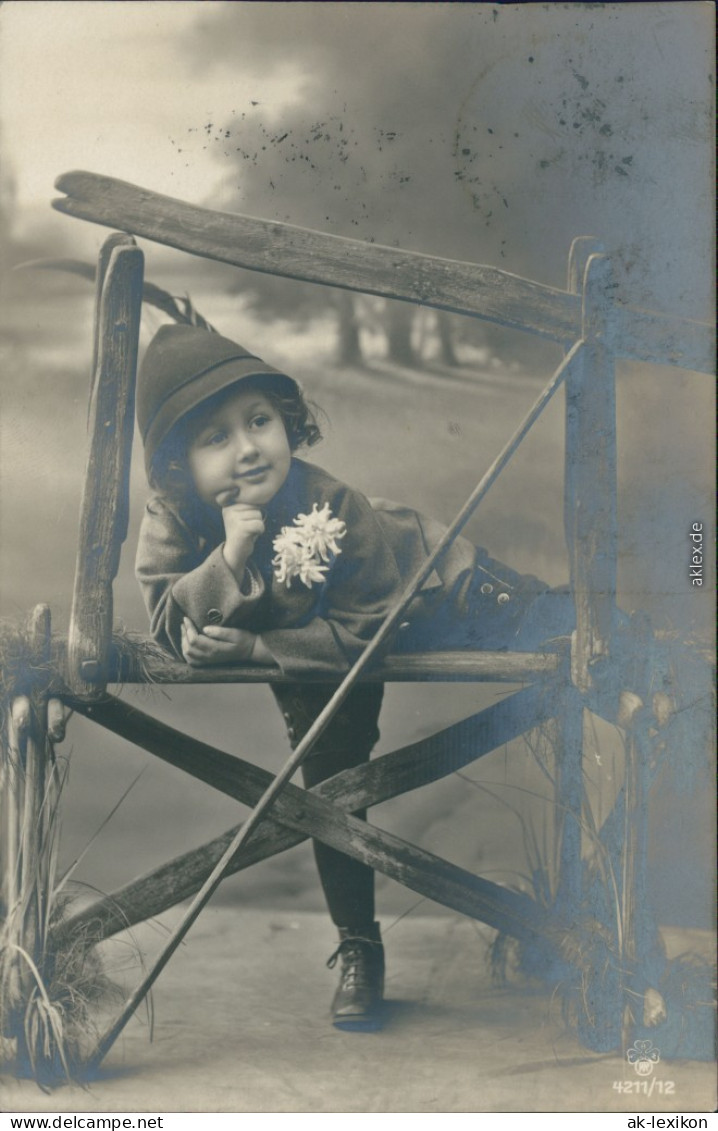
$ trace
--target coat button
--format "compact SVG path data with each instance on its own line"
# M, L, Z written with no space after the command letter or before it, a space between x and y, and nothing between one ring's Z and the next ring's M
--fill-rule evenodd
M509 594L505 592L502 592L498 595L497 600L498 604L503 605L507 604L510 600Z
M296 732L294 726L287 726L287 733L290 743L294 741L296 737Z
M410 627L410 622L408 621L400 622L399 629L404 631Z
M493 585L487 582L482 584L480 588L480 592L484 595L490 595L493 591Z
M214 625L219 625L222 621L223 617L220 609L212 608L207 611L206 619L207 623Z

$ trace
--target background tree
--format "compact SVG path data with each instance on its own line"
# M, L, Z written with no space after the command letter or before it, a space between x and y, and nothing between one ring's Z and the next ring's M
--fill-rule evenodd
M632 68L630 53L616 53L614 18L609 10L597 21L584 12L585 34L577 37L573 20L559 4L544 13L538 38L533 20L515 21L498 5L227 3L213 6L212 20L200 17L186 48L196 69L241 68L244 75L283 77L294 94L278 112L252 97L188 128L225 168L223 199L227 206L255 215L441 256L491 263L563 288L567 253L573 235L594 234L602 238L613 257L619 296L625 301L696 317L706 313L710 285L695 263L706 261L698 244L690 193L680 193L680 179L656 175L656 157L680 164L687 182L701 178L705 139L710 131L703 80L678 17L663 21L642 53L640 75ZM408 356L405 314L390 315L393 348ZM625 34L642 35L640 5L621 18ZM679 85L665 83L665 60L669 51ZM642 209L636 208L637 185L653 184Z

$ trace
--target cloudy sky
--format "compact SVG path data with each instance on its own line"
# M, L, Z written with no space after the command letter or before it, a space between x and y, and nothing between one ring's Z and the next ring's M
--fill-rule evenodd
M197 200L208 196L221 173L188 144L186 160L178 159L175 140L201 119L210 120L237 99L261 98L276 108L295 96L299 78L290 64L265 80L232 67L205 73L191 65L191 50L181 51L182 43L191 44L193 27L212 18L216 3L101 0L8 0L0 12L0 42L3 149L16 180L18 199L25 205L46 206L57 174L70 168L86 168L145 183L160 191Z
M700 318L710 311L712 269L709 242L698 218L711 210L712 54L713 4L704 2L585 4L247 3L92 0L6 0L0 11L0 106L5 175L16 182L16 230L28 230L48 205L58 173L85 167L190 200L457 257L476 258L562 286L568 245L574 234L596 234L606 240L627 300ZM86 238L84 227L55 216L56 228Z

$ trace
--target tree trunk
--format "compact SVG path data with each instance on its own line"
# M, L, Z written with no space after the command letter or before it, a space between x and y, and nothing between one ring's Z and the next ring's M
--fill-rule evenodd
M339 364L343 366L361 365L363 361L359 331L359 321L357 317L354 298L352 294L344 290L339 290L334 293L334 303L337 311L338 325L338 348L337 359Z
M408 304L393 302L388 302L386 308L386 329L388 345L388 356L390 360L398 364L409 366L416 365L417 361L411 342L411 332L415 310Z
M436 319L440 345L440 357L443 364L454 367L459 365L458 359L455 352L453 338L453 328L450 315L446 312L441 310L437 312L437 319Z

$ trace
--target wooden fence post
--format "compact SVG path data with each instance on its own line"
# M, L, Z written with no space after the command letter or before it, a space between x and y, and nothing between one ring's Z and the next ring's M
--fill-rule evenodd
M47 885L39 881L49 865L45 852L47 813L45 802L47 783L47 693L42 692L32 695L30 716L25 745L25 784L22 826L20 891L25 905L23 932L23 946L37 964L42 943L46 909ZM34 661L39 667L46 667L50 660L50 608L46 605L38 605L32 612L29 625L29 633ZM30 977L27 984L33 984Z
M568 686L558 700L559 713L556 718L557 744L555 796L555 823L559 837L558 860L558 880L556 892L556 908L558 916L569 921L577 914L582 894L582 814L584 799L583 760L583 731L584 709L581 694L572 686Z
M24 1051L23 1013L36 984L30 961L36 969L42 967L47 921L50 859L47 850L48 813L47 808L48 769L47 712L48 697L42 672L50 664L50 611L47 605L39 605L32 612L27 629L31 659L24 693L16 695L8 705L2 769L3 863L2 889L4 954L0 989L3 999L4 1030L2 1038L16 1038L20 1057ZM34 679L34 672L40 672L39 679Z
M583 288L583 336L587 347L567 386L568 443L567 459L572 469L570 525L571 578L576 602L576 632L572 656L572 678L579 690L586 692L595 687L597 673L608 658L615 617L617 536L616 422L615 381L611 310L613 288L610 260L599 254L590 254L586 263Z
M0 834L2 838L2 917L3 951L1 992L3 996L3 1031L0 1036L5 1039L14 1037L17 1029L17 1018L22 1002L19 955L11 947L22 943L22 928L20 895L21 845L25 790L24 767L24 746L30 718L30 701L28 695L18 695L8 704L2 753L2 797Z
M90 419L91 439L81 510L79 540L68 642L68 684L76 695L96 696L106 687L113 615L112 584L117 571L121 546L126 536L129 510L129 475L134 422L134 389L143 286L143 254L127 237L110 236L109 260L102 284L96 330L97 362ZM98 280L102 277L103 253L98 264Z
M633 617L636 658L632 673L632 693L621 697L620 722L625 732L624 819L621 834L621 881L622 967L625 972L623 1034L624 1050L633 1042L636 1028L657 1024L656 1013L666 1015L666 1004L656 984L656 968L651 959L661 947L657 926L648 892L648 818L650 785L657 763L654 708L650 705L654 689L652 663L656 641L648 618ZM639 978L639 986L631 985L632 973L639 971L646 965L646 976ZM652 990L650 1006L646 989Z
M112 253L116 247L135 247L135 239L130 235L123 232L117 232L111 234L104 242L99 250L95 279L95 291L93 325L93 335L92 358L90 372L90 396L88 400L88 422L95 387L98 376L98 365L100 349L101 327L101 307L103 291Z
M570 838L561 846L565 857L570 852L581 877L581 843L580 818L583 799L582 764L583 695L593 691L605 698L607 692L618 702L616 680L608 679L612 642L616 616L617 502L615 370L616 340L611 264L599 242L589 236L573 241L569 263L568 290L582 293L582 337L586 347L566 383L566 442L565 525L576 614L576 627L572 638L571 671L573 693L567 696L567 712L564 722L565 741L563 774L568 778L562 787L567 804L576 814L576 827L564 826ZM623 837L623 901L620 932L622 969L634 949L634 906L637 857L642 849L634 838ZM625 794L627 819L638 788L634 778L635 758L627 758Z
M580 421L577 406L581 393L578 372L568 378L566 382L565 413L565 478L564 501L564 529L573 578L575 503L580 473L577 466L581 453ZM584 277L589 256L604 253L603 243L594 236L576 237L572 242L569 254L567 277L567 288L570 293L581 294L583 290Z
M570 687L562 697L556 721L558 756L556 780L556 821L560 836L557 899L559 912L565 913L569 909L577 909L581 896L582 851L581 816L583 801L583 727L584 713L582 697L575 687ZM572 591L576 601L575 509L588 471L580 466L583 458L581 410L577 407L581 396L585 362L582 358L566 380L564 503L564 528L571 569ZM581 294L586 266L590 256L602 252L604 246L594 236L575 238L571 246L568 263L567 288L570 293Z
M645 724L639 711L627 730L626 739L625 793L621 883L622 965L623 971L633 969L642 956L640 950L642 939L641 922L645 897L644 869L641 865L646 858L647 813L646 762L649 749ZM623 1037L626 1048L631 1042L631 1021L636 1019L635 1004L626 994Z

